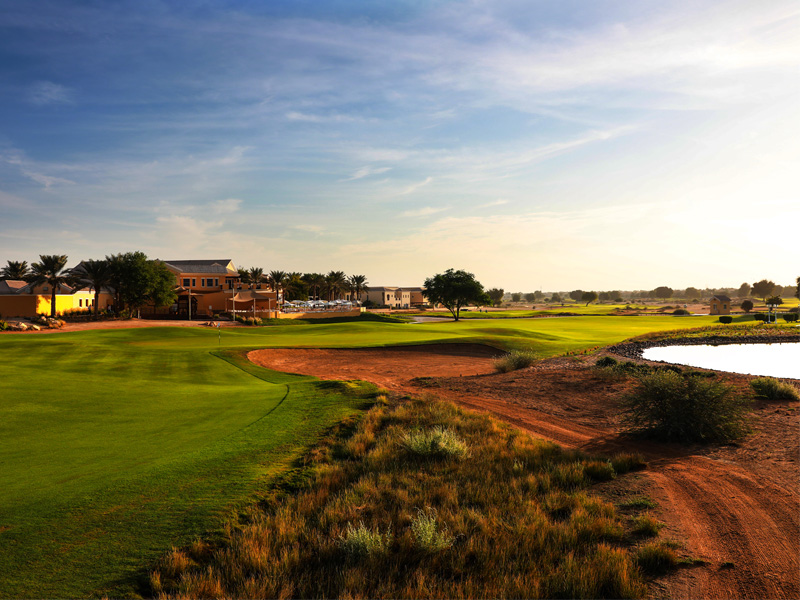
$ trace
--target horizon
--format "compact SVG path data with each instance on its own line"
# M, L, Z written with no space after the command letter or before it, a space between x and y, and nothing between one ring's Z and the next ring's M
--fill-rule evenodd
M765 279L792 286L800 272L793 247L800 213L800 179L792 159L800 154L800 118L795 107L800 87L800 7L791 2L753 3L678 2L669 4L546 2L399 2L383 7L369 3L253 2L243 1L174 6L163 2L93 5L82 2L7 2L0 10L0 68L2 73L0 127L0 267L8 260L35 262L40 254L67 254L72 263L138 249L152 258L196 259L228 255L238 267L259 266L267 270L363 273L375 285L406 285L450 268L467 270L486 286L514 290L648 290L659 286L723 288Z

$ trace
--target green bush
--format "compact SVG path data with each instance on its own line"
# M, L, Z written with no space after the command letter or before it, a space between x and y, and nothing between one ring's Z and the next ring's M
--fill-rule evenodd
M535 353L528 351L512 351L493 361L494 368L499 372L504 373L517 370L531 366L535 362L536 358Z
M766 321L767 317L764 313L755 313L753 316L754 320L763 322Z
M416 547L423 552L432 553L441 551L450 548L456 539L450 534L446 527L438 528L436 511L430 508L425 511L418 511L417 516L412 519L411 528Z
M678 308L680 309L678 309L674 310L672 314L676 316L683 316L692 314L687 310Z
M414 430L407 433L402 438L401 445L408 452L419 457L444 458L465 458L468 454L467 444L452 431L439 425L429 430Z
M595 461L588 461L584 463L584 473L590 478L596 481L606 481L616 478L616 473L612 463L613 462L607 461L593 460Z
M651 575L656 575L665 573L671 569L677 567L679 560L677 555L674 550L664 543L659 543L653 542L640 547L636 554L636 561L640 568L645 572Z
M750 384L757 398L770 401L800 400L800 394L795 386L769 377L760 377L755 379L751 380Z
M346 530L338 539L338 546L348 556L354 558L361 558L377 554L382 554L387 551L392 540L392 535L390 530L385 534L381 534L379 530L370 530L363 523L359 523L358 528L349 523Z
M617 365L618 361L612 357L606 356L601 358L596 361L595 365L602 368L613 367Z
M718 321L724 324L728 324L732 323L733 319L731 316L720 316Z
M619 453L611 456L611 464L615 472L621 475L633 471L645 468L647 465L642 454L638 453Z
M734 388L714 379L686 376L670 371L657 371L639 378L638 386L622 399L624 420L633 431L663 440L678 441L723 442L739 438L747 433L749 429L746 423L749 400L734 393Z
M9 327L8 323L6 321L2 320L0 320L0 331L4 331L8 329Z
M787 322L792 322L797 321L800 317L797 313L786 313L782 315L783 319Z

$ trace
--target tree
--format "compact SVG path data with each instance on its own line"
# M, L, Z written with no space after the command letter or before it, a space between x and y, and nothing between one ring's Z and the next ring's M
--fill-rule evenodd
M750 296L751 288L750 284L746 283L742 283L738 290L737 289L736 295L741 298L746 298Z
M152 304L156 307L169 305L175 302L177 298L175 287L175 275L160 261L149 260L143 252L137 251L105 257L111 267L111 284L115 289L117 296L117 304L116 308L118 313L127 307L132 313L148 304Z
M781 297L776 295L765 300L766 304L777 305L782 305L783 301Z
M684 293L684 298L688 299L692 299L699 298L701 294L700 290L694 287L687 287Z
M526 302L532 303L536 301L536 294L534 293L526 293L524 296Z
M321 287L325 285L325 275L318 273L308 273L303 275L303 279L309 287L309 295L312 295L311 292L313 291L313 297L318 300Z
M772 294L775 287L775 283L769 280L764 279L758 282L757 282L752 285L752 293L757 297L762 298L766 300L769 295Z
M50 286L51 292L51 317L55 318L56 314L56 295L61 286L69 284L73 279L70 273L65 270L68 258L66 255L40 255L40 262L32 263L30 281L32 287L42 284L46 284Z
M249 285L251 281L250 279L250 275L248 270L242 268L238 268L237 270L241 284L245 285Z
M263 269L259 267L251 267L248 271L248 277L251 288L254 289L263 281L264 275Z
M752 301L748 300L744 300L741 304L741 308L747 313L748 313L752 310L754 305Z
M553 293L551 298L551 302L554 303L561 303L563 306L563 300L559 293Z
M72 270L72 274L77 278L76 285L76 289L80 289L89 288L94 290L94 315L96 321L99 310L99 296L102 288L107 287L111 285L113 276L111 264L106 260L88 260L82 262Z
M799 300L800 298L800 276L799 278L798 276L796 281L797 285L795 295Z
M569 293L569 297L577 302L580 301L583 295L583 290L573 290L573 291Z
M302 274L298 272L291 272L286 275L284 282L284 296L286 300L291 301L300 299L304 297L308 297L308 285L303 278Z
M657 298L662 299L666 299L672 297L674 290L666 286L659 286L653 290L652 294Z
M518 293L512 293L511 296L511 300L516 303L521 301L522 297L522 293L520 292L516 292Z
M589 291L582 294L581 301L586 303L586 307L592 302L596 301L598 298L598 294L593 291Z
M432 304L442 304L451 312L455 321L459 320L461 308L470 303L480 303L484 295L484 288L475 278L473 274L460 270L448 269L445 273L436 275L425 280L423 288L423 293Z
M5 266L0 273L0 279L13 280L26 280L30 275L27 261L12 261L8 260L6 268Z
M362 291L368 291L367 281L365 275L351 275L348 279L351 291L351 300L355 297L360 303L360 296Z
M280 270L272 270L267 276L267 281L272 288L276 293L276 302L283 300L282 291L287 278L287 273Z
M325 288L328 294L330 300L337 299L348 286L347 277L343 271L330 271L325 277Z
M602 302L608 301L612 299L610 292L604 291L598 293L598 299Z
M492 288L486 292L490 299L493 306L499 306L502 302L503 297L505 293L503 289L496 288Z

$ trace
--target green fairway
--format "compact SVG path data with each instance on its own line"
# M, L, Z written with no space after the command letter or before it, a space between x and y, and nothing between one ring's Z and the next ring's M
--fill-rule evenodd
M224 518L255 494L260 483L283 471L330 425L363 406L369 388L325 386L308 377L282 375L244 363L232 350L274 346L345 347L427 343L441 341L488 343L501 348L532 349L542 357L609 344L646 332L709 325L716 317L590 317L451 322L413 324L364 321L224 329L219 342L217 331L199 328L164 328L92 331L43 335L0 335L2 396L0 404L0 541L0 597L38 597L136 594L152 561L173 544L185 544L200 533L217 529Z

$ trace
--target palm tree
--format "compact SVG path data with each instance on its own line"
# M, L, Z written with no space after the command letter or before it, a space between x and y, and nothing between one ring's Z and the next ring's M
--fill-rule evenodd
M31 266L31 277L30 282L32 288L41 284L48 284L51 288L51 317L55 319L56 313L56 295L58 290L62 285L66 285L72 281L72 277L69 272L65 270L68 258L66 255L40 255L40 262L33 263Z
M242 268L238 268L237 270L240 281L240 284L242 284L246 285L250 283L250 276L248 271Z
M106 260L90 260L82 262L70 272L77 278L76 289L89 288L94 289L94 313L95 321L98 317L99 305L99 295L102 288L110 286L113 278L112 266L110 262Z
M308 284L309 288L309 292L314 291L313 297L318 300L320 288L325 284L325 276L319 273L308 273L303 276L303 280Z
M281 296L281 290L287 277L287 273L279 270L273 270L267 275L267 280L273 289L276 293L276 301L280 302Z
M260 284L263 278L263 268L251 267L248 272L248 276L251 289L255 288L259 284Z
M342 271L330 271L325 278L325 286L331 301L339 296L343 290L347 289L348 284L346 274Z
M17 280L25 280L30 274L27 261L12 261L8 260L6 268L5 266L0 273L0 279Z
M362 291L368 291L366 276L362 275L353 275L348 278L349 285L350 283L351 294L357 297L357 299L360 303L360 295ZM351 300L353 299L351 295Z
M296 272L291 272L287 274L284 284L284 291L285 297L289 300L296 300L302 298L306 293L308 285L302 277L302 273Z

